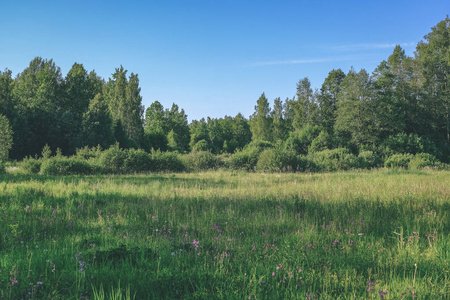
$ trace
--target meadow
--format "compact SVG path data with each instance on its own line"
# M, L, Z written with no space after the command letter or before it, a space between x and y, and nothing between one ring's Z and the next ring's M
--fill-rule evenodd
M376 169L328 173L298 173L272 174L224 171L174 174L65 176L31 175L12 173L0 175L0 299L439 299L450 298L450 172L433 170L416 171Z

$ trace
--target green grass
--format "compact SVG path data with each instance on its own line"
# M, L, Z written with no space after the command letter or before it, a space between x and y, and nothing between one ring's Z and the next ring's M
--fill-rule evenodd
M68 176L62 177L11 173L0 176L0 299L309 299L414 299L430 299L449 298L450 291L450 171L390 171L382 169L374 171L356 171L320 174L261 174L238 172L214 172L187 174L166 174L123 176Z

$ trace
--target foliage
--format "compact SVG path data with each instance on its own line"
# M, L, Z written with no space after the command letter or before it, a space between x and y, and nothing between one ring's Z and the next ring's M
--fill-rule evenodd
M439 151L434 143L428 139L420 136L416 134L411 134L401 133L394 136L389 136L383 143L383 145L387 154L400 153L409 153L413 154L420 153L428 153L438 157Z
M383 161L382 161L381 157L374 152L372 151L367 150L365 151L361 151L357 157L358 161L358 167L363 169L367 169L374 168L382 166Z
M219 156L215 155L208 151L193 151L182 158L185 163L187 171L193 171L216 170L222 166L223 164Z
M46 175L54 175L58 176L65 175L87 175L92 174L92 167L87 161L75 158L75 157L53 157L42 161L40 173Z
M23 160L20 164L20 168L27 174L36 174L40 172L41 168L42 160L39 160L31 157L27 157L23 159Z
M304 155L308 154L308 150L314 140L319 136L321 132L321 128L318 126L312 126L308 125L303 127L300 131L291 132L288 138L285 143L285 147L288 149L293 150L299 155ZM319 148L323 145L330 143L324 140L328 139L325 133L315 142L315 144L311 150L315 150Z
M408 166L409 169L417 170L422 169L426 167L435 167L439 165L439 161L436 158L436 157L428 153L418 153L409 161Z
M150 154L140 149L136 150L137 149L129 149L125 151L126 156L123 162L123 172L128 174L137 173L148 172L152 169L153 165L153 161Z
M102 153L102 148L99 144L97 147L94 147L90 148L87 146L80 148L76 150L76 157L81 158L87 160L100 158L100 157Z
M0 162L5 161L8 159L10 149L12 148L13 138L13 133L9 122L7 118L4 116L0 114Z
M338 148L331 150L325 150L308 155L309 158L315 163L317 170L322 171L328 171L326 172L334 171L347 170L359 167L359 163L357 157L353 154L346 148Z
M162 152L158 150L156 151L152 151L151 155L152 159L152 170L150 171L157 172L184 172L186 169L184 162L180 159L179 154L175 152Z
M119 144L116 144L103 152L100 157L99 160L100 165L105 173L122 174L125 170L124 166L127 155L123 149L119 148Z
M409 153L402 153L400 154L394 154L390 156L386 159L384 163L385 167L394 168L408 168L408 165L410 161L414 158L414 155Z

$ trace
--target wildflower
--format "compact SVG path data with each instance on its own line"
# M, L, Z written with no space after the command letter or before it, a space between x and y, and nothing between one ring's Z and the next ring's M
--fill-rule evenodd
M41 281L39 281L38 280L37 285L43 285L43 282Z
M275 276L275 272L272 272L272 276Z

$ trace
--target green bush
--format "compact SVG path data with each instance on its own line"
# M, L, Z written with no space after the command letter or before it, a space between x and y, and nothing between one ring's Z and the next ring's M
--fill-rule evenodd
M152 159L152 171L157 172L181 172L186 171L186 167L184 163L176 152L163 152L159 151L152 151L151 155Z
M257 164L260 155L264 150L272 148L274 146L270 142L262 141L253 141L248 144L241 150L236 151L227 161L226 164L230 169L238 170L240 169L249 171L253 171Z
M311 145L313 141L320 135L321 129L319 126L314 126L306 125L302 130L294 132L290 132L288 137L285 143L285 148L290 150L294 150L298 155L305 155L308 153L308 149ZM313 147L321 147L325 143L324 140L327 139L326 134L322 134L319 140L318 139Z
M99 159L102 154L102 150L100 145L99 145L96 147L88 148L90 147L86 146L82 148L76 149L76 157L87 160L94 159Z
M407 154L394 154L387 158L384 163L385 167L392 168L407 168L409 163L414 157L415 156L409 153L405 153Z
M275 148L269 149L264 150L259 156L257 164L256 169L260 171L271 172L287 172L308 171L313 168L313 164L310 160L303 156L297 156L294 150L290 150L284 149L280 146Z
M41 168L42 161L31 157L26 157L28 158L24 158L22 162L19 165L22 171L23 170L25 173L30 174L36 174L40 172Z
M378 167L382 165L382 159L377 154L372 151L361 151L358 156L358 160L359 168L368 169Z
M401 133L394 136L390 136L383 142L384 150L385 154L389 155L403 153L408 153L412 154L421 153L429 153L435 156L440 156L441 153L437 147L432 141L425 137L422 137L416 134L411 134Z
M436 157L428 153L418 153L409 161L408 166L409 167L407 168L416 170L425 168L426 167L435 167L439 165L440 163L436 158Z
M77 174L84 175L92 174L92 167L87 161L79 159L73 157L69 158L65 157L53 157L43 161L41 167L40 173L47 175L73 175Z
M108 173L119 174L124 173L124 164L127 157L127 154L125 150L119 148L119 145L116 143L115 145L104 151L101 155L99 159L99 165L103 168L103 172Z
M126 156L123 162L123 171L126 173L134 173L147 172L151 170L153 163L152 158L150 154L140 149L136 150L137 149L130 149L126 151Z
M185 163L188 170L192 171L213 170L220 168L223 164L220 158L208 151L194 151L189 154L183 157Z
M318 171L333 171L346 170L359 167L359 163L357 157L353 154L346 148L336 148L338 149L319 151L306 156L313 161Z
M332 137L325 131L321 131L319 135L315 138L312 141L309 147L308 148L308 153L323 151L323 150L330 149L332 146Z
M233 155L231 155L227 162L227 166L231 169L236 170L242 169L243 170L251 171L255 169L261 150L255 147L256 148L249 148L235 152Z
M280 169L277 165L276 159L277 161L275 150L273 149L266 149L259 155L257 163L256 168L259 171L272 172L278 172L281 170Z

